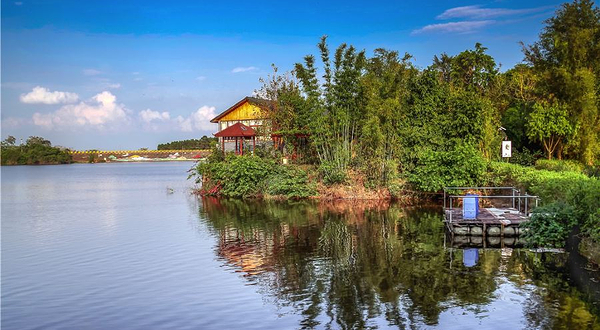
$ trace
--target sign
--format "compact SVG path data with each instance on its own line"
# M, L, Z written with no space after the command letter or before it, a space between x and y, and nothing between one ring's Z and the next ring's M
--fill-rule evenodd
M511 141L502 141L502 157L505 158L510 158L511 156Z

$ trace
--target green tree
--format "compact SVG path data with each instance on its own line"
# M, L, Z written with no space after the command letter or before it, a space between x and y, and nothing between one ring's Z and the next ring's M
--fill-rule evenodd
M540 141L543 145L548 159L551 159L557 147L573 132L573 128L568 119L568 112L564 105L557 103L547 104L549 103L535 103L532 111L529 116L527 126L527 135L530 139Z
M600 27L600 11L591 0L576 0L571 3L563 3L554 16L548 19L538 41L532 45L524 47L525 58L544 79L542 81L546 90L568 106L570 114L570 119L577 132L573 135L576 139L567 145L575 145L574 151L577 158L590 165L597 159L599 146L600 125L598 112L599 102L597 96L600 91Z

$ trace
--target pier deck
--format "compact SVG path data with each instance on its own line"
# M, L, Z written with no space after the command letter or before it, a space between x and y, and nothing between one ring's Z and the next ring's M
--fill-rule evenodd
M511 187L445 187L444 192L444 223L452 235L465 236L490 236L494 237L503 236L507 237L520 235L525 229L520 228L521 224L529 221L531 206L537 206L539 197L521 193L518 189ZM476 215L474 219L466 219L462 216L464 211L473 216ZM502 194L492 194L498 190ZM451 192L456 192L462 194L448 194ZM481 204L490 206L481 208ZM487 192L491 194L484 194L480 192ZM481 202L486 199L485 203Z
M460 225L462 224L467 225L483 224L490 225L519 225L523 222L527 221L528 217L524 214L513 208L482 208L477 215L476 219L463 219L462 209L456 208L445 210L445 221Z

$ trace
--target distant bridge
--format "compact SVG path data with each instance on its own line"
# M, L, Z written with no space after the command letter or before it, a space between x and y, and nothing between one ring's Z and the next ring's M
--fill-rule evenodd
M209 150L86 150L84 151L70 151L74 161L82 163L115 161L118 159L124 160L128 159L133 160L137 158L164 159L175 158L179 160L189 159L190 160L194 160L208 156L212 152Z

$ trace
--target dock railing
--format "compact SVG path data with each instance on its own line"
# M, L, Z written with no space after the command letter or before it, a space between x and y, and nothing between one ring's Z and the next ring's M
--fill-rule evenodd
M540 199L539 196L531 195L525 193L521 195L521 191L514 187L444 187L443 193L444 195L444 212L449 209L450 218L449 221L452 222L452 212L454 201L467 198L498 199L510 199L512 204L512 208L525 215L525 216L529 216L529 207L530 209L529 201L532 200L535 202L535 207L537 207ZM456 191L459 190L497 190L510 191L510 195L482 195L470 196L450 194L452 191Z

